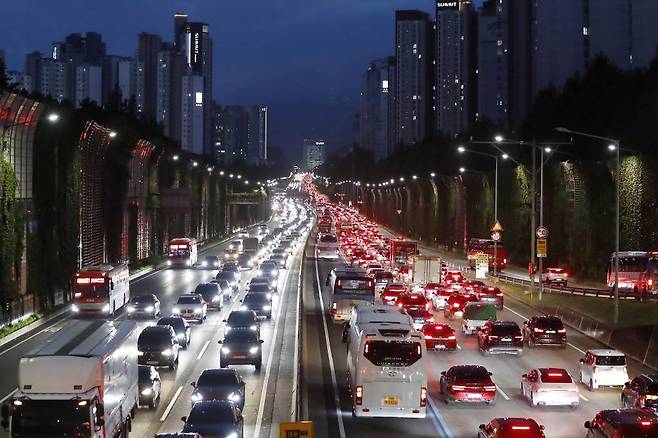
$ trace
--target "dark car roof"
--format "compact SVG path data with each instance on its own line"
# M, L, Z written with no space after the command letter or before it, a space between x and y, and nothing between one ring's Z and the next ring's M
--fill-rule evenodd
M169 316L167 317L163 317L158 320L157 325L160 326L167 325L171 326L175 329L178 327L183 327L187 326L187 324L183 317L177 316Z
M240 377L235 369L228 369L212 368L203 370L201 374L197 380L197 383L203 384L205 382L213 384L235 384L239 383Z
M258 334L254 332L250 331L240 330L232 330L225 334L224 342L237 342L241 343L254 342L259 342Z
M227 321L238 319L239 321L243 321L247 320L248 321L257 320L257 314L252 310L236 310L231 312L228 316Z

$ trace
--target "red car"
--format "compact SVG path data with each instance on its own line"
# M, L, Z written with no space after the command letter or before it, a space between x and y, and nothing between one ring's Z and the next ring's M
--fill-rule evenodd
M466 280L463 284L463 288L465 292L474 293L479 293L482 288L486 287L485 283L479 280Z
M433 349L451 351L456 351L457 345L456 336L454 330L448 324L438 324L430 323L423 326L420 331L424 334L426 342L426 346L428 350Z
M479 427L478 438L545 438L544 430L544 426L538 424L535 420L528 418L516 418L506 417L504 418L495 418L486 425L482 423Z
M428 323L433 323L434 321L433 315L428 311L421 307L413 307L404 310L411 318L413 322L413 327L417 330L421 330L424 325Z
M491 378L491 374L487 369L482 366L476 365L457 365L441 373L440 384L440 391L444 400L448 404L455 402L476 402L494 405L496 401L496 386Z
M397 283L389 283L381 294L380 297L383 303L384 304L395 305L398 297L406 292L406 288L403 284Z
M477 302L478 298L473 294L455 294L449 297L444 307L444 316L449 319L456 317L462 317L463 313L463 309L467 302Z
M448 271L444 279L444 284L449 285L453 287L453 289L461 289L465 280L465 278L461 272L457 271Z
M490 286L486 286L482 288L477 294L479 301L491 303L495 304L498 310L503 310L504 304L504 298L503 293L498 287Z
M407 310L414 308L421 308L425 310L429 310L429 303L426 298L421 294L417 294L413 293L411 294L405 294L398 296L396 301L396 305L401 308Z

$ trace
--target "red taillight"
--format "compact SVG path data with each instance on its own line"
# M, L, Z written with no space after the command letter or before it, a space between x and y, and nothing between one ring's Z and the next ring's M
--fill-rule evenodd
M427 400L427 391L426 387L422 387L421 389L420 398L420 406L422 407L426 406Z
M337 280L336 283L336 287L339 287L340 289L341 285L341 280Z
M502 297L503 295L502 291L501 293L497 293L497 297L498 296Z
M559 328L558 333L566 333L566 329L560 329Z
M647 282L649 287L652 287L653 283L653 279L649 279Z
M535 328L534 327L534 332L537 333L543 333L544 330L543 329Z
M515 339L519 340L523 340L523 336L515 336Z
M430 307L428 302L425 306L425 310L428 311L429 311Z
M336 311L337 309L337 303L333 302L335 303L332 303L332 311Z
M357 405L361 405L363 401L363 387L361 386L356 386L355 397L355 402Z
M82 295L82 293L80 292L76 292L74 295L75 298L80 298Z
M528 426L512 426L512 430L530 430L530 427Z
M456 340L456 336L455 335L451 335L447 337L449 338L447 339L452 340Z
M369 345L370 345L368 341L365 345L364 353L367 354L369 353Z
M425 335L425 339L433 339L433 336L431 335Z
M496 391L496 387L495 385L493 386L484 386L484 390L490 392L494 392Z

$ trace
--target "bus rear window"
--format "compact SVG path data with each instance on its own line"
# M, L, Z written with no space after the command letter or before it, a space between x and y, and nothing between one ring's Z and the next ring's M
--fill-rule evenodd
M419 360L422 356L422 352L420 343L416 342L388 341L367 341L364 350L364 357L377 366L410 366Z
M596 365L601 366L622 366L626 365L625 356L610 355L612 356L596 356Z
M371 289L371 279L355 278L341 278L336 281L336 288L344 290L352 290Z

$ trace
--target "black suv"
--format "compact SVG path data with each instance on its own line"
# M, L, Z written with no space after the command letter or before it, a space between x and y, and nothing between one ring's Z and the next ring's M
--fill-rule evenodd
M174 329L179 345L186 350L191 340L190 333L190 326L188 322L183 318L179 316L173 316L159 318L157 324L159 326L170 326Z
M185 423L182 432L186 433L195 432L204 437L230 437L243 438L243 418L239 409L232 402L226 401L211 400L196 402L190 412L189 416L182 417L181 420Z
M225 368L230 365L254 365L256 370L260 370L262 365L262 344L264 341L260 340L258 334L252 331L238 330L231 330L225 334L224 340L218 342L222 345L220 356L220 367Z
M555 316L535 316L524 322L523 330L525 340L527 343L528 347L532 348L538 345L551 345L558 346L562 348L566 348L567 342L566 330L561 319Z
M191 399L193 404L199 401L206 400L226 400L234 403L242 410L244 406L245 390L245 383L235 369L218 369L214 368L204 370L196 381L191 384L194 389Z
M175 332L171 326L166 325L164 326L151 326L144 329L139 336L137 345L138 351L138 364L142 365L163 366L167 366L172 370L176 368L178 364L179 346Z
M260 317L264 317L269 320L272 316L272 303L271 298L268 298L266 294L260 293L247 293L241 304L240 310L251 310L255 312Z
M658 437L658 418L655 413L642 409L616 409L612 410L603 410L597 413L593 419L584 423L584 426L587 430L586 438L610 438L614 437L627 438L653 438Z
M220 285L217 283L209 282L211 283L199 283L196 287L193 293L201 295L206 302L209 308L213 308L217 310L222 310L223 298L224 295Z
M225 328L225 332L228 332L232 330L245 330L255 332L260 338L260 322L256 313L252 310L238 310L236 311L232 311L227 318L222 322L226 323Z
M658 412L658 375L652 375L642 374L624 385L621 395L621 401L623 406L627 408L648 408Z
M516 322L510 321L487 321L483 327L478 332L478 345L481 352L485 355L496 353L502 353L522 355L524 342L521 330Z

